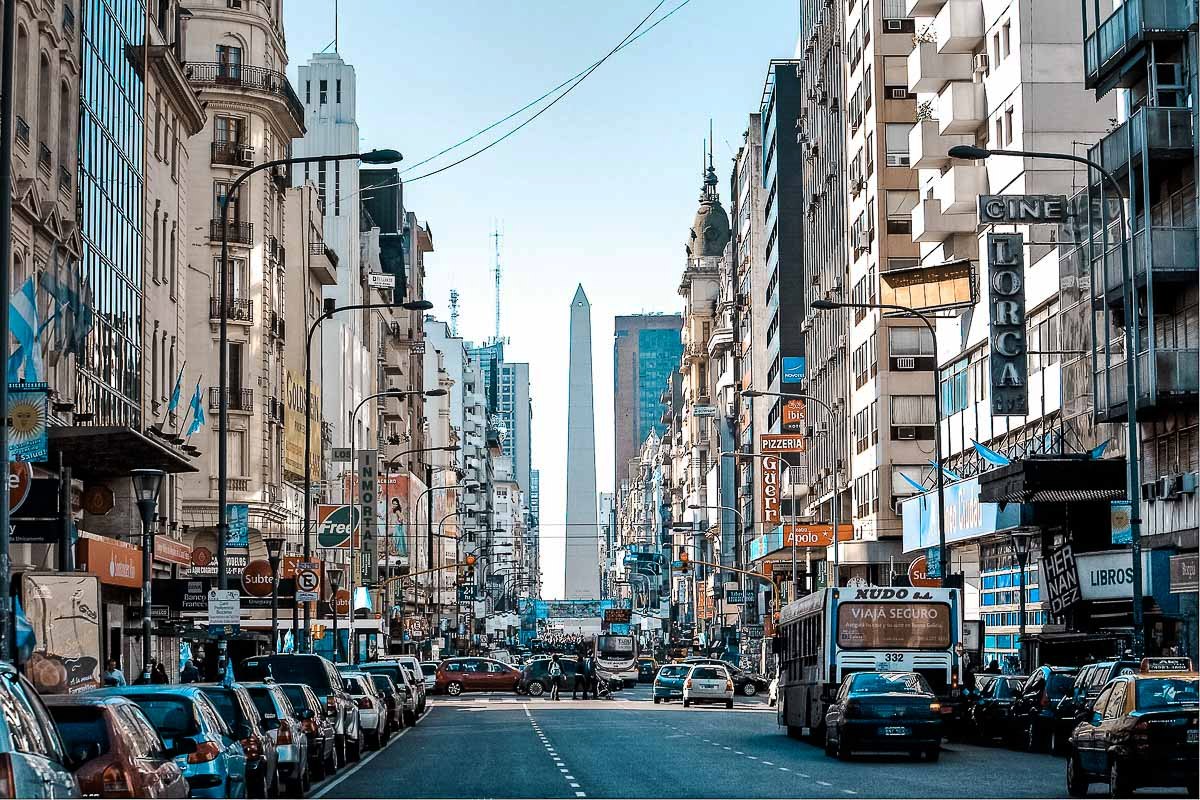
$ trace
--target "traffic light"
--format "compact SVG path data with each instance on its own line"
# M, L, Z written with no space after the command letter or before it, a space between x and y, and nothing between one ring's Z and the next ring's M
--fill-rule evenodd
M475 582L475 565L478 558L474 555L467 555L465 558L466 569L464 571L464 580L469 585L473 585Z
M680 571L685 573L690 571L690 565L688 553L685 547L681 547L679 560L681 563Z

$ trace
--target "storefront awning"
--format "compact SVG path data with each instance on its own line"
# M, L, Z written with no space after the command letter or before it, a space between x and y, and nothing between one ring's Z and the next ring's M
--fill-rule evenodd
M159 469L171 474L197 471L188 457L132 428L116 427L69 426L49 428L49 464L57 465L60 453L66 466L71 467L76 477L100 479L127 475L134 469Z
M1089 458L1050 457L1022 459L979 475L980 492L978 497L982 502L1019 504L1100 501L1118 500L1126 496L1125 459L1094 460Z

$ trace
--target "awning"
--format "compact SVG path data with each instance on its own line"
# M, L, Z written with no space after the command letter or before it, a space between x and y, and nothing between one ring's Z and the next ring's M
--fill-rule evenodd
M121 427L65 426L49 428L49 463L55 465L60 453L66 466L71 467L76 477L101 479L116 476L126 476L134 469L159 469L171 474L197 471L190 458L132 428Z
M979 475L980 501L996 503L1051 503L1119 500L1126 496L1125 459L1094 460L1086 457L1049 457L1019 460Z

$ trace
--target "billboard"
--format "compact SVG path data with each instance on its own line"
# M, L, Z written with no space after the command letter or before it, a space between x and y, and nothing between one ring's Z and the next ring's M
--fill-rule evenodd
M321 504L317 506L317 546L321 548L329 548L348 549L351 545L351 537L354 537L355 545L359 545L359 513L356 507L344 504L332 505Z
M887 270L880 274L880 303L884 305L898 305L921 311L952 309L973 306L977 299L977 291L974 266L970 260L964 259L943 264L929 265L918 265L906 268Z
M290 369L286 371L285 403L283 468L285 472L296 477L302 477L304 473L304 444L305 414L304 404L305 398L303 374ZM317 476L321 474L321 461L322 445L320 436L321 420L320 385L313 384L311 405L310 448L310 466L312 475Z
M764 524L772 526L777 525L781 522L781 459L775 455L765 455L757 460L759 464L759 477L761 489L760 518Z
M99 578L89 575L62 573L50 574L24 573L23 578L23 595L27 615L36 637L34 653L25 665L25 672L41 694L57 694L83 692L100 686L100 660L101 650Z
M991 383L990 388L992 412L994 416L1016 415L1025 417L1029 412L1028 363L1027 356L1023 234L1018 233L988 233L987 241L989 290L990 368Z

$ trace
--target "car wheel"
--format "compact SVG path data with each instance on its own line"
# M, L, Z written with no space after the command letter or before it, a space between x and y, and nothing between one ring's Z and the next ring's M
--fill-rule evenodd
M1109 797L1114 798L1128 798L1132 793L1135 787L1128 770L1124 766L1120 759L1113 757L1109 770Z
M843 739L839 737L836 746L835 753L837 760L846 761L850 760L851 754L850 748L848 747Z
M1072 797L1080 798L1087 796L1090 782L1087 776L1082 769L1077 754L1072 753L1066 763L1066 786L1068 794Z
M1025 749L1030 752L1040 752L1041 748L1041 742L1036 728L1036 724L1031 720L1028 727L1025 732L1025 742L1024 740Z
M732 709L734 706L734 701L732 700L727 700L725 703L725 707L728 709Z
M658 704L660 703L662 698L657 696L653 697L653 702L654 704Z
M347 744L347 762L357 762L361 759L364 743L361 729L353 742Z
M758 692L757 686L752 682L747 682L744 686L742 690L742 695L749 697L755 696Z
M545 687L540 681L534 681L529 684L527 691L528 695L532 697L541 697L545 692Z
M824 751L826 756L831 757L835 757L837 750L834 742L827 732L824 742ZM800 729L794 726L788 726L788 730L789 736L792 736L792 730L800 731Z
M454 682L448 683L446 690L448 695L453 696L458 696L462 694L464 688L461 682Z
M336 745L324 760L321 772L321 778L323 779L336 773L339 768L339 752Z
M935 746L924 753L928 761L935 764L940 758L940 747Z
M415 726L417 722L417 712L413 711L412 712L406 711L404 713L405 721L406 725L411 726Z
M269 798L280 798L280 781L278 772L278 768L272 774L271 782L267 790Z
M684 698L682 702L683 707L687 708L691 705L691 700L687 698Z

